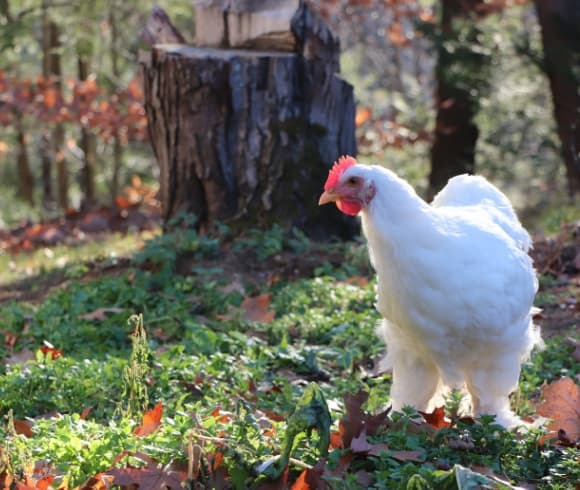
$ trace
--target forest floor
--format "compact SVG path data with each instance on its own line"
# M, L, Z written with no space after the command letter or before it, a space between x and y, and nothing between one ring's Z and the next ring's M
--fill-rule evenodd
M113 482L123 487L153 488L160 482L176 490L185 481L193 488L349 488L470 488L474 484L504 487L571 489L580 478L580 418L578 414L580 363L580 224L570 224L553 237L536 237L533 255L541 283L536 304L543 311L536 316L548 345L526 365L513 404L519 414L531 420L539 415L556 420L545 429L524 434L504 431L487 419L477 421L458 417L459 393L449 399L445 409L421 416L413 411L392 415L386 409L391 373L379 371L377 361L385 349L375 338L374 279L363 243L314 243L297 231L253 230L233 241L224 226L216 236L201 236L192 229L161 235L158 213L132 208L117 212L107 210L1 231L0 280L0 360L0 415L9 417L0 434L0 483L20 482L34 488L103 488ZM132 314L142 314L147 340L140 334L139 319Z

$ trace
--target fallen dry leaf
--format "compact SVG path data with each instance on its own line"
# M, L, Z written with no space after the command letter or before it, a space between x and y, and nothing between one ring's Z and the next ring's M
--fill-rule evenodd
M54 347L53 345L46 341L44 341L44 343L40 348L40 350L45 356L50 355L50 358L53 360L57 359L63 355L63 351Z
M444 407L437 407L430 413L423 412L419 412L424 418L429 425L437 429L445 428L451 426L451 422L445 415L445 411Z
M322 478L325 471L326 463L326 459L321 459L314 467L304 470L299 476L292 486L290 490L315 490L328 488L328 484Z
M141 426L137 427L134 432L134 434L140 437L144 437L151 434L157 430L161 424L161 420L163 411L163 407L162 402L158 402L153 409L146 411L143 415L142 422Z
M32 423L30 421L24 420L15 419L13 420L15 432L19 434L23 435L28 438L33 437L32 427Z
M142 468L135 468L131 467L123 468L113 468L106 473L114 478L114 484L124 488L158 489L167 488L178 490L182 490L182 484L186 479L187 476L185 472L167 470L161 465Z
M80 419L82 420L86 420L88 416L91 412L93 408L92 406L87 406L89 407L84 408L81 414L80 415Z
M355 285L361 288L363 288L367 286L369 282L369 279L363 276L353 276L349 278L344 281L348 284Z
M86 481L78 487L78 490L109 490L111 487L114 479L112 476L102 473L98 473Z
M103 307L105 308L100 308L89 313L81 315L77 318L87 320L96 320L101 321L105 320L108 314L123 313L125 310L121 308L111 307Z
M5 365L11 365L28 362L27 361L36 359L36 356L34 352L27 348L24 348L19 352L11 354L5 361Z
M373 446L369 444L366 438L367 434L365 429L363 429L359 436L352 439L350 446L351 450L355 453L367 453L371 450Z
M54 475L47 475L42 477L36 481L36 488L39 490L48 490L48 489L53 481L54 481L55 477Z
M361 390L355 395L345 393L344 398L345 414L339 423L339 431L331 434L331 447L337 448L350 448L353 440L361 435L363 431L370 436L375 435L381 427L388 426L390 422L388 416L390 408L378 414L374 415L364 412L362 406L368 399L369 394Z
M249 321L265 323L268 323L274 320L276 312L269 310L271 295L270 293L265 293L254 297L246 297L240 306L244 312L244 318Z
M547 427L551 432L553 436L557 435L559 430L565 431L566 436L569 440L574 441L580 437L580 388L570 377L563 377L543 387L543 401L538 406L537 413L542 416L553 420Z
M421 463L425 461L425 452L418 450L398 450L394 451L389 451L389 455L395 459L402 462L417 462Z

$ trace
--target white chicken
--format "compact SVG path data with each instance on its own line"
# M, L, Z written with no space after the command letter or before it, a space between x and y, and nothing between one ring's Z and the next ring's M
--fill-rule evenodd
M353 157L341 157L330 172L318 204L334 202L343 213L361 216L363 232L367 240L371 262L378 276L378 295L377 308L384 318L379 328L387 346L386 362L393 370L393 381L390 393L393 409L398 410L407 404L426 412L442 404L443 397L450 388L465 388L470 396L473 415L494 414L497 422L507 427L514 427L523 423L510 409L509 395L517 388L521 365L529 356L534 346L542 343L539 330L532 322L534 296L537 290L537 281L532 262L527 252L531 245L530 237L520 223L507 197L482 177L464 175L453 178L430 205L420 198L409 184L384 167L359 165Z

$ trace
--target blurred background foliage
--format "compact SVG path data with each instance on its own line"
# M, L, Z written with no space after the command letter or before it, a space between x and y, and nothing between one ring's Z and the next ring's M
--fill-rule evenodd
M577 210L569 200L548 79L544 72L541 32L533 2L522 0L462 2L472 11L455 21L453 35L448 37L441 19L443 5L454 1L412 0L311 0L311 4L325 17L341 38L343 76L354 84L358 105L356 122L360 161L385 164L412 182L424 196L430 193L429 178L437 112L437 61L445 52L451 61L440 76L466 93L475 114L474 123L479 132L475 152L475 169L504 188L530 219L550 205L576 217ZM155 185L158 170L147 137L137 63L141 31L154 4L146 0L96 0L81 2L62 0L0 0L0 210L0 227L13 226L24 219L37 220L61 215L65 209L120 204L118 197L135 174L150 185ZM187 40L193 39L193 5L188 0L164 0L162 5Z

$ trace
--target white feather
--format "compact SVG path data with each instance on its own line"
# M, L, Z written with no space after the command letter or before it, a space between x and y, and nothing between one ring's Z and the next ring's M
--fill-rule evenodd
M376 188L376 195L361 215L363 231L367 239L372 263L378 275L378 309L385 319L380 329L387 346L387 362L393 367L393 383L391 397L394 409L410 404L421 410L430 410L440 403L444 393L454 387L465 387L470 394L474 413L495 413L498 422L510 427L522 422L510 411L508 395L516 389L522 362L528 358L533 347L541 342L539 332L532 322L532 307L538 284L532 262L526 251L531 245L529 236L519 222L508 199L496 188L481 177L460 176L453 179L430 205L423 201L408 184L390 171L378 166L357 165L348 169L341 178L346 179L356 174Z

